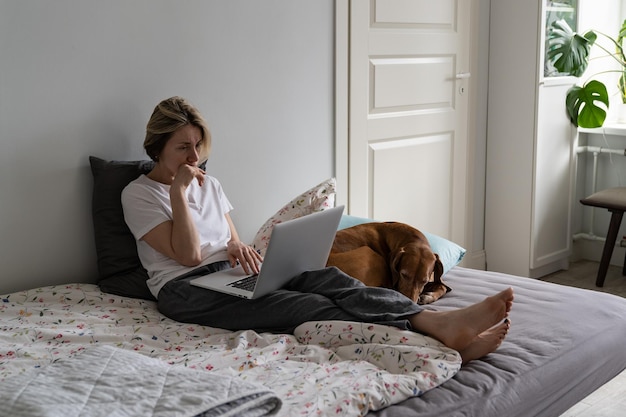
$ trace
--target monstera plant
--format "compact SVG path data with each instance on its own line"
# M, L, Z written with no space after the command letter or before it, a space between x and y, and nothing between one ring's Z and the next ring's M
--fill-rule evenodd
M602 50L619 64L619 69L603 71L602 73L609 72L617 72L621 73L618 83L618 87L622 101L626 106L626 62L624 51L623 41L626 36L626 21L625 19L617 37L613 38L601 32L592 30L582 34L575 33L564 20L557 20L551 25L548 35L547 57L558 71L578 77L582 76L588 65L591 48L595 45ZM581 86L577 85L568 90L566 98L566 108L572 123L578 126L588 128L601 127L606 119L606 110L609 106L609 95L604 83L593 78L593 76ZM610 50L596 42L599 35L607 39L614 45L614 50Z

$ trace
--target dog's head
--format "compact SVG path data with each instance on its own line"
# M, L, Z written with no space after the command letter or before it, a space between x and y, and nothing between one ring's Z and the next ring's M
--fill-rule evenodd
M428 247L413 245L407 245L395 251L391 257L390 268L392 276L392 281L393 289L403 294L417 303L425 287L430 282L441 283L441 277L443 274L443 265L438 255L433 253Z

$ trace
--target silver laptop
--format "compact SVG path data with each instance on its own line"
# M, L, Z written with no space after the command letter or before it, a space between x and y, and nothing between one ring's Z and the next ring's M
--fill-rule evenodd
M344 207L340 206L277 224L273 228L267 250L258 275L246 274L241 266L220 271L196 278L190 281L192 285L245 298L258 298L282 287L292 278L306 271L320 269L325 267L343 211Z

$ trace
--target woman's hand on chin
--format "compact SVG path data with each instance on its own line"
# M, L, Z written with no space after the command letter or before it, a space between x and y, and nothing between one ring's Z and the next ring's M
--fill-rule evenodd
M187 164L183 164L179 166L179 167L173 179L172 186L178 185L187 188L191 182L195 179L197 179L200 186L204 185L205 177L205 171L196 166Z

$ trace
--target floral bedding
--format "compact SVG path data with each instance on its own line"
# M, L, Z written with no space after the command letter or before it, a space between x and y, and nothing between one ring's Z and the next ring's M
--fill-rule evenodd
M232 332L217 328L181 323L168 319L157 311L154 302L117 296L101 292L95 284L71 284L45 287L0 296L0 379L5 380L37 367L44 367L63 358L71 358L89 347L105 344L129 350L179 366L236 377L269 387L283 402L279 416L362 415L419 395L449 380L461 367L461 358L457 352L426 336L385 326L347 322L309 322L298 327L293 335L262 333L247 331Z

